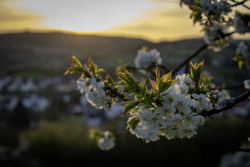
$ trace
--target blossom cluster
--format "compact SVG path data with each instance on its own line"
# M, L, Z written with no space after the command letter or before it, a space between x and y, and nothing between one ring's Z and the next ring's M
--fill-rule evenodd
M216 52L221 51L221 49L229 46L229 41L230 37L224 37L223 35L228 33L228 27L219 25L220 24L213 24L215 25L211 28L206 30L204 34L204 41L210 46L208 47L212 49ZM217 38L217 40L214 39Z
M111 149L115 146L114 137L110 131L104 131L103 135L102 136L102 137L97 140L97 145L101 150L106 151L107 151Z
M87 100L90 104L98 109L101 109L110 110L110 109L115 103L114 99L113 99L108 95L109 91L109 90L104 91L104 86L105 86L103 81L97 81L95 77L92 74L90 78L85 79L84 76L77 80L77 86L81 93L85 93L86 98Z
M128 120L128 124L137 121L137 125L134 127L130 127L130 132L139 138L143 139L147 142L159 140L159 136L164 136L168 139L179 138L190 138L197 134L196 130L197 130L199 126L203 125L205 121L205 117L199 114L204 110L208 111L218 106L219 96L222 101L222 93L218 93L214 92L205 94L201 93L200 94L192 93L194 94L189 93L190 86L192 86L192 80L185 74L176 76L177 82L168 89L161 93L161 105L153 104L156 106L151 108L141 105L137 107L137 112L130 112L130 116ZM218 103L214 103L215 100Z
M237 56L233 57L233 60L238 62L239 66L239 68L242 68L243 65L246 65L247 69L250 69L250 54L248 46L244 43L246 42L241 41L238 45L236 49L236 55Z
M156 65L161 65L162 61L162 57L161 59L160 54L156 49L154 49L147 51L145 50L147 49L140 49L138 52L136 57L134 61L136 68L147 68L152 66L153 65L158 64Z
M250 79L248 79L244 81L244 87L245 89L249 89L250 91Z
M212 15L217 19L219 18L221 14L226 14L232 11L232 5L226 1L224 0L219 0L221 1L215 0L199 0L199 1L201 8L201 13L203 13L207 15Z
M242 4L233 1L232 0L230 4L227 0L197 0L199 1L191 0L181 0L181 4L183 3L189 6L190 9L192 10L191 17L194 23L198 22L202 26L205 33L204 38L205 42L215 51L219 51L223 48L228 46L228 40L229 40L228 36L229 29L233 28L235 33L244 34L250 32L249 22L250 18L250 14L243 14L236 10L234 14L232 14L233 8L238 6Z
M96 140L97 145L99 149L103 151L107 151L111 149L115 146L115 136L109 131L101 131L101 132L94 129L91 129L90 132L90 136L91 138Z
M235 31L240 34L245 34L246 32L250 32L250 28L249 23L250 16L249 15L245 15L240 13L237 11L235 13L235 17L234 21Z

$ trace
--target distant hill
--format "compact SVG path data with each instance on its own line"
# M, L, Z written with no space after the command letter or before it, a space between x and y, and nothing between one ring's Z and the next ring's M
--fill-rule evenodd
M104 68L108 71L114 73L114 69L118 64L118 59L121 59L125 62L133 64L133 62L138 50L143 46L147 46L150 48L155 48L159 50L163 59L163 64L171 69L182 62L184 58L192 54L205 43L202 39L196 39L184 40L173 42L169 42L153 43L145 40L119 37L108 37L89 35L82 35L58 33L15 33L11 34L0 34L0 75L5 74L14 73L22 71L34 71L49 74L53 73L61 75L63 74L70 64L70 56L73 55L77 56L82 61L87 61L88 57L91 57L99 66ZM223 52L215 53L211 50L207 50L200 55L198 59L206 59L206 65L213 63L213 58L224 59L218 63L228 64L237 67L237 63L235 63L230 59L235 53L235 49L239 41L232 41L231 47L224 49ZM225 62L223 62L226 57Z
M18 33L14 34L4 34L0 35L0 55L1 59L0 64L0 71L12 71L29 69L50 70L55 71L60 70L58 71L64 70L68 67L71 55L77 55L81 60L85 61L91 56L93 60L102 64L105 60L105 64L109 59L126 58L130 54L136 54L136 51L144 45L152 45L152 43L148 41L140 39L135 39L115 37L107 37L88 35L81 35L58 33Z

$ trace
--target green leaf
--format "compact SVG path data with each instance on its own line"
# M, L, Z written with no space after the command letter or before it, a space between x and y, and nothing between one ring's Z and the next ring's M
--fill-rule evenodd
M171 80L172 76L172 71L169 72L169 73L162 76L161 79L162 82L166 82Z
M178 81L176 80L169 80L171 81L164 82L160 82L159 87L159 92L163 92L169 88Z
M83 71L83 69L79 67L69 67L65 73L63 74L65 75L79 72L80 73L84 72Z
M202 18L202 16L200 10L195 10L191 13L190 18L193 18L193 24L194 24ZM197 9L199 8L194 8Z
M115 86L115 84L113 80L109 74L107 74L106 79L108 84L112 86Z
M89 57L88 62L88 66L91 68L94 64L91 58L92 57Z
M147 82L144 78L140 86L140 90L142 91L140 91L143 95L148 92L147 83Z
M106 72L103 68L99 68L97 71L97 73L105 73Z
M155 69L156 79L156 80L159 85L160 79L160 72L158 66L156 64L156 71Z
M90 132L90 137L91 139L100 140L98 139L102 138L102 134L96 130L95 129L91 129Z
M124 98L125 99L129 99L129 98L134 96L138 93L133 92L135 93L132 93Z
M126 115L135 107L139 104L139 101L132 100L134 101L130 101L125 107L123 112L124 114L125 115Z
M244 64L244 61L240 60L239 59L238 64L239 69L243 69L242 68Z
M202 70L204 65L204 60L198 64L196 63L197 64L193 64L190 60L191 68L191 75L188 75L193 81L195 85L195 88L198 88L200 85L202 78L204 74L203 72L202 74Z
M146 107L151 108L155 108L155 107L152 102L150 98L149 97L146 101Z
M119 71L118 71L117 75L120 80L121 78L121 80L118 84L122 85L123 87L124 85L124 92L128 92L130 93L134 92L139 91L139 87L138 84L132 76L131 72L130 74L124 67L124 73Z
M78 58L76 56L72 56L72 61L77 67L82 68L82 65Z
M189 6L189 9L193 11L199 11L201 9L199 7L195 6Z
M130 127L134 130L139 122L140 122L140 119L137 117L132 118L130 121L129 121L127 126L126 129L130 128Z

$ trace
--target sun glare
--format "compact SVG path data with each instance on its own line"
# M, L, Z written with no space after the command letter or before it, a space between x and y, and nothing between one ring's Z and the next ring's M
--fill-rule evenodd
M202 37L199 26L193 26L192 22L189 18L190 10L184 7L181 9L177 1L157 0L0 0L0 33L12 32L13 31L18 32L27 31L64 31L74 33L83 33L108 36L120 36L142 38L156 42L164 40L176 40L180 39Z
M67 30L81 32L90 32L101 31L106 30L120 24L124 24L127 23L135 17L139 16L141 11L145 9L150 9L154 3L150 1L140 0L128 0L124 1L114 0L60 0L35 0L24 0L19 2L19 5L31 9L36 13L45 17L46 18L43 23L46 26L50 28Z

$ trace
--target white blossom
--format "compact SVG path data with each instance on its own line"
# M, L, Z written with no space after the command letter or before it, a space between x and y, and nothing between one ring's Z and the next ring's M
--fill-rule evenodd
M155 133L151 130L153 129L147 128L144 126L143 127L143 122L140 122L136 127L134 130L130 129L130 132L135 135L139 138L140 138L144 139L146 143L150 142L151 141L155 141L159 140L159 136Z
M176 93L178 94L182 94L186 95L189 89L189 86L183 82L182 81L178 84L176 84L174 85Z
M218 98L219 96L218 102L219 100L219 103L223 101L224 100L232 98L231 97L227 90L223 89L220 91L219 90Z
M92 91L86 92L86 98L87 100L90 104L98 109L101 109L105 107L107 99L108 100L110 99L108 98L110 97L106 96L105 91L101 88L97 89L94 90L96 91Z
M152 64L156 64L161 65L162 61L162 57L161 59L160 54L156 49L153 49L149 51L145 51L141 49L142 50L139 50L136 57L134 62L137 69L138 68L147 68L151 66Z
M195 104L195 100L191 99L192 98L188 98L184 95L180 94L178 95L177 96L177 104L175 106L178 111L184 113L184 114L188 114L192 112L191 106L192 108Z
M240 34L245 34L246 32L250 32L249 22L246 24L244 24L244 20L243 22L241 15L238 11L235 11L235 17L234 21L235 31Z
M92 75L90 80L88 81L84 78L78 79L77 82L77 86L81 93L85 93L86 98L89 103L93 106L98 109L101 109L110 110L110 109L115 103L116 102L112 101L111 97L106 95L106 91L102 88L104 88L104 82L102 81L97 81L93 75Z
M232 5L226 1L220 0L221 1L215 0L199 0L201 7L201 13L203 13L207 15L216 15L218 16L222 14L226 14L232 11Z
M250 79L248 79L244 81L244 88L246 89L250 89Z
M183 82L187 84L192 84L193 83L192 79L185 74L181 75L177 75L175 78L175 79Z
M200 112L205 109L205 110L209 110L210 107L207 96L203 94L197 95L198 94L193 94L192 97L197 100L196 105L196 111L199 112Z
M97 145L101 150L106 151L110 150L111 149L115 146L114 138L112 137L110 132L108 131L104 131L103 137L101 138L97 141Z
M79 92L83 93L89 90L88 86L86 85L88 84L86 80L84 79L86 78L80 78L82 79L78 79L77 82L77 88L81 91Z
M221 51L221 49L226 47L229 46L228 40L229 42L229 37L223 37L222 39L222 33L225 34L228 32L228 27L222 25L216 24L215 25L213 28L206 30L204 36L204 41L210 46L208 47L212 49L216 52ZM216 39L218 40L215 40Z
M173 105L175 105L177 102L177 98L176 94L177 94L175 90L170 88L171 89L168 89L165 91L161 93L162 99L164 100L164 104ZM174 88L173 85L172 88Z
M168 89L161 93L160 99L162 105L158 106L154 104L155 108L147 108L146 105L142 105L138 106L136 112L130 112L130 116L128 120L128 124L133 118L138 118L139 121L135 127L130 127L129 131L137 137L142 139L146 142L154 141L159 140L159 136L164 136L168 139L179 138L190 138L197 134L196 129L197 131L198 127L203 125L205 121L205 117L198 115L201 111L206 110L210 110L212 105L210 98L215 100L221 97L226 93L223 91L218 93L208 94L189 94L189 87L192 87L192 80L184 74L176 76L177 82Z
M242 55L243 59L244 58L250 57L250 55L248 47L242 40L238 45L236 49L236 54L238 54Z

